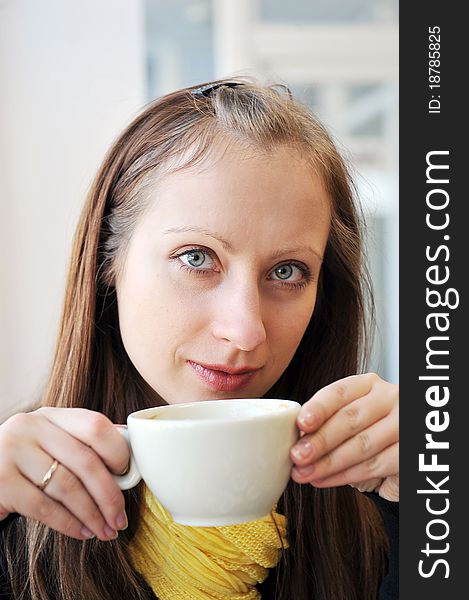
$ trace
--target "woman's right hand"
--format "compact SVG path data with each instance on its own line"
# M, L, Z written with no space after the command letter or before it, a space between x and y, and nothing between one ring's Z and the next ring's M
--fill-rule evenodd
M111 473L123 474L130 459L129 449L126 441L109 419L100 413L80 408L54 408L44 407L32 412L16 414L0 425L0 520L14 512L35 519L64 534L80 540L88 539L95 536L104 542L116 538L117 531L127 526L124 498ZM59 462L58 466L44 489L38 488L55 459Z

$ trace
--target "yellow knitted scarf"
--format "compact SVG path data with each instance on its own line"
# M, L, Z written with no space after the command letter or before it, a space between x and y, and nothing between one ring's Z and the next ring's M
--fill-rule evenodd
M136 570L141 573L159 600L257 600L261 596L255 586L267 578L269 568L276 566L280 557L280 550L288 546L286 538L286 518L273 510L271 515L256 521L231 526L211 527L194 527L177 524L151 493L146 489L144 510L139 528L130 545L131 559Z

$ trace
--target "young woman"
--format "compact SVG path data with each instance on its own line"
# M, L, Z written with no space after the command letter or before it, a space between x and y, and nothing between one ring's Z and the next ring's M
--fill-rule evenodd
M239 80L221 81L172 93L150 104L113 145L96 178L78 226L68 280L61 329L49 383L40 409L11 417L0 428L1 597L68 600L209 598L297 600L368 600L397 597L397 544L395 515L398 497L398 387L363 371L368 330L364 318L372 314L362 253L362 228L348 171L326 131L286 90ZM304 404L297 422L302 435L292 450L292 478L269 522L246 524L216 531L177 529L157 511L143 486L121 493L111 475L125 471L129 458L128 447L115 427L136 409L170 403L258 396L294 399ZM208 541L212 535L222 536L216 555ZM161 537L170 540L161 552Z

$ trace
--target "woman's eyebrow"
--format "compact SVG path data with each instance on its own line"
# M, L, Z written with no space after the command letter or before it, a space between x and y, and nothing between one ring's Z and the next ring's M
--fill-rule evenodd
M220 242L225 250L232 252L234 251L233 244L227 240L222 235L199 226L183 226L166 229L162 234L194 232L203 234L213 238ZM276 251L271 255L271 259L275 260L279 257L300 252L307 252L313 255L322 262L323 260L323 256L311 247L307 245L300 246L290 247L280 249Z
M324 257L318 252L311 247L306 245L299 246L291 247L280 249L273 253L271 257L272 259L276 259L281 257L285 255L289 255L302 252L307 252L313 255L322 262Z
M215 239L221 243L224 249L232 252L234 248L232 244L222 236L219 234L198 226L182 226L180 227L170 228L163 231L163 234L174 233L180 233L193 232L200 233L206 235Z

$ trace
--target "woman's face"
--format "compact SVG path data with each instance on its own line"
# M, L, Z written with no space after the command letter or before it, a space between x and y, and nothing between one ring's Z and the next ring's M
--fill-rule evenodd
M124 258L122 271L116 283L120 329L125 349L139 373L162 398L170 404L210 399L258 397L266 393L286 369L299 344L314 310L321 263L329 233L330 203L321 180L295 149L281 148L268 155L232 148L204 168L181 171L167 176L152 190L149 208L137 223Z

